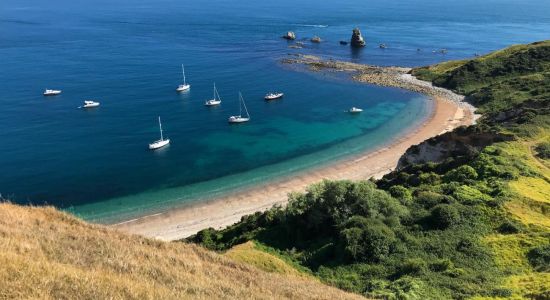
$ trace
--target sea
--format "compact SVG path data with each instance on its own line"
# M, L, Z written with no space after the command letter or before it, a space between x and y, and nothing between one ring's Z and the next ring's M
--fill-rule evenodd
M469 58L518 43L528 43L550 38L550 0L475 0L453 1L425 0L294 0L264 1L242 0L1 0L0 8L0 197L19 204L52 205L92 222L113 223L201 201L286 177L385 145L424 121L431 113L431 101L422 95L405 90L355 83L349 77L300 70L280 63L282 59L302 54L375 65L420 66L448 60ZM251 119L247 124L229 125L226 118L239 112L238 92L243 94ZM339 44L339 40L349 40L354 27L360 28L367 43L365 48L357 50ZM147 145L159 138L158 116L170 145L160 150L150 151ZM293 31L304 45L302 49L289 48L293 43L280 38L288 31ZM222 99L219 107L204 107L204 101L213 97L214 82ZM174 90L182 80L182 63L191 89L183 94ZM267 102L262 97L270 91L281 91L286 94L282 100ZM86 110L79 108L85 100L100 101L101 107ZM61 89L62 95L48 97L42 96L44 89ZM365 110L360 114L352 115L344 111L354 106ZM312 36L321 36L321 44L310 43Z

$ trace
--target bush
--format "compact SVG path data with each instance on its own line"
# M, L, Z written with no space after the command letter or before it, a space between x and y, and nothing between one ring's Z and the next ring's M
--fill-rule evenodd
M467 180L473 180L477 179L478 175L475 169L472 167L468 165L463 165L446 173L444 177L445 181L451 182L449 181L452 181L463 182Z
M498 232L502 234L515 234L521 232L521 225L516 222L510 221L511 220L506 220L497 228Z
M377 262L387 257L390 252L391 245L395 242L395 235L392 230L379 220L373 220L358 216L354 216L349 220L340 234L344 247L345 252L353 261L362 261Z
M480 203L484 202L488 202L493 199L489 196L484 194L478 190L470 186L462 185L453 193L453 197L463 204L471 205Z
M442 229L446 229L460 222L460 215L457 209L452 205L444 204L440 204L433 208L431 212L431 216L430 217L433 228Z
M532 249L528 252L527 257L530 263L535 270L539 272L550 272L550 244L541 246Z
M550 159L550 142L539 143L535 148L536 154L539 158L546 159Z
M403 205L407 205L411 203L413 198L412 197L412 193L406 188L400 185L396 185L391 187L390 186L389 192L391 196L399 200Z
M436 272L443 272L453 268L453 264L451 260L447 258L443 259L440 259L430 264L430 269Z
M416 276L419 275L424 274L427 270L427 264L424 260L417 258L412 258L414 259L409 259L404 262L398 269L398 273L396 275L399 277L406 275Z

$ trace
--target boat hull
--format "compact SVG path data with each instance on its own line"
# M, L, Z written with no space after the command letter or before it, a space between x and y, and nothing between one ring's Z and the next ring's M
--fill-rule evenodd
M159 140L153 143L149 144L149 148L150 150L154 150L159 149L166 146L170 143L170 139L165 139L167 140Z
M264 97L264 99L268 101L275 100L282 98L285 95L281 93L282 94L273 95L269 95Z
M232 116L228 118L228 122L231 123L242 123L247 122L251 119L249 118L245 118L238 116Z
M180 85L176 90L177 92L181 92L186 91L190 89L190 85Z
M221 103L221 101L215 100L207 100L204 105L207 106L213 106L220 105Z

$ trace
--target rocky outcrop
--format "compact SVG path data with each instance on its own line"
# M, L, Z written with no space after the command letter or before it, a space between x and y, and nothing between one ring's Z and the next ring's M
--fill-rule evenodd
M281 37L288 40L295 40L296 38L296 36L294 32L290 31L289 31L283 36Z
M353 31L350 43L352 47L364 47L366 43L365 44L364 38L363 38L359 29L360 28L354 28Z
M415 164L421 164L429 162L441 162L450 157L454 158L463 157L467 158L475 156L480 150L496 142L508 141L514 137L501 134L477 130L475 126L471 127L462 127L450 132L429 139L417 145L411 146L400 159L397 168L400 169Z

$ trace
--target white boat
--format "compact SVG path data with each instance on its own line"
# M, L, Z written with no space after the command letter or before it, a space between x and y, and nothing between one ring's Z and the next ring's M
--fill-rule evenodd
M183 63L182 65L182 70L183 80L183 84L179 85L176 90L177 92L181 92L186 91L190 89L190 85L186 83L186 78Z
M160 139L150 144L149 145L149 149L153 150L161 148L169 144L170 143L170 139L164 139L163 137L163 133L162 129L160 115L159 118L159 123L160 135Z
M85 100L84 103L84 105L79 108L92 108L97 107L101 104L98 102L89 100Z
M62 91L60 90L46 89L43 94L45 96L52 96L61 94Z
M213 99L207 100L205 102L205 106L215 106L221 104L221 98L218 93L214 82L214 89Z
M281 98L284 96L284 93L278 92L274 93L269 93L263 98L266 100L273 100Z
M250 116L248 112L243 98L241 93L239 91L239 111L240 109L239 115L235 116L231 116L228 118L228 122L231 123L241 123L246 122L250 120ZM246 114L246 115L244 118L242 115L242 110L243 106Z
M353 107L347 112L354 113L359 113L363 111L364 110L359 108Z

